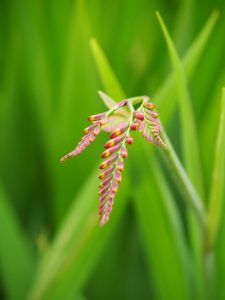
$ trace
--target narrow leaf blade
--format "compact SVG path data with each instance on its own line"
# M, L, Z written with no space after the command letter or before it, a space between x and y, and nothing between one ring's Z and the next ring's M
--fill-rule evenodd
M221 106L219 124L218 133L217 137L214 158L214 164L210 192L209 202L208 223L208 240L209 246L213 246L215 241L220 224L221 215L224 199L223 195L224 189L224 170L225 160L224 156L225 150L225 87L222 91Z
M108 94L109 94L118 101L124 98L125 98L125 94L118 81L114 73L109 64L107 59L104 54L97 42L96 39L92 38L90 42L92 52L95 59L96 65L97 68L102 81Z
M182 140L182 147L184 159L184 162L188 171L188 173L197 190L203 198L204 193L203 190L203 179L202 172L200 164L200 157L196 126L193 111L191 105L191 100L187 86L186 76L185 75L183 65L178 55L173 42L171 38L164 22L162 18L158 12L157 17L164 35L167 45L175 75L175 79L176 83L180 113L181 117L181 128L182 132L181 136ZM190 144L192 148L192 151L190 151Z

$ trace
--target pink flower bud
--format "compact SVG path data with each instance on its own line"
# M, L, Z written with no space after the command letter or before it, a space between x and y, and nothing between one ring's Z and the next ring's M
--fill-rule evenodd
M116 182L120 183L122 178L121 175L121 173L117 170L115 170L115 178Z
M103 188L102 187L98 193L100 195L104 195L104 194L109 188L108 184L107 186L106 184Z
M122 158L126 158L128 155L128 153L125 147L124 146L121 150L121 154Z
M115 193L116 193L116 192L118 188L118 183L115 181L113 181L112 186L112 192Z
M118 154L116 154L112 156L107 159L99 165L99 169L104 169L109 166L112 162L116 161L115 160L118 156Z
M94 122L92 121L96 121L102 119L105 114L106 113L99 113L101 114L92 115L88 117L88 120Z
M136 131L140 124L138 123L134 123L130 125L130 129L134 131Z
M106 150L101 154L101 158L104 158L108 157L119 149L121 146L119 143L118 145L116 145Z
M114 138L120 135L127 129L128 125L127 121L124 125L114 130L110 135L110 139Z
M86 134L90 133L90 132L98 126L98 124L94 124L92 125L91 125L83 130L83 133Z
M124 135L122 135L115 137L116 138L110 140L106 143L105 143L104 147L107 149L119 143L124 137Z
M135 117L140 120L143 121L144 119L144 114L142 112L136 111L134 113L134 117Z
M112 178L112 174L111 174L103 180L99 185L99 188L101 188L105 186L111 179Z
M121 173L124 169L124 165L123 161L118 161L117 166L118 169Z
M114 166L110 166L109 168L105 170L99 175L99 179L104 179L106 176L107 175L114 169Z
M126 139L126 143L130 145L133 144L133 138L129 136L127 136Z

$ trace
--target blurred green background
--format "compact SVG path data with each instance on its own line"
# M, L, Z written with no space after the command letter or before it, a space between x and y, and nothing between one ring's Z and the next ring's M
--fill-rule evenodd
M83 128L87 126L87 116L106 110L96 91L102 89L119 101L113 85L107 90L104 80L100 80L90 46L90 38L95 37L101 46L126 94L130 97L146 94L152 96L162 121L178 155L183 163L181 140L183 135L179 123L179 112L175 84L165 88L172 69L165 41L155 14L156 9L160 11L182 60L209 22L209 28L197 56L189 60L188 87L196 123L203 183L205 207L209 196L214 156L215 141L218 129L221 89L225 84L225 1L116 0L112 1L94 0L73 1L1 0L0 5L0 299L85 299L89 300L114 299L150 299L157 300L172 299L225 299L225 231L224 210L221 210L222 220L216 244L212 252L204 256L198 230L189 220L189 208L185 205L184 198L170 171L162 161L159 150L154 150L152 145L147 145L135 134L136 141L130 149L123 178L109 222L104 228L99 228L97 216L97 167L107 134L103 134L81 155L61 165L59 161L60 157L73 148L81 137ZM215 14L209 19L214 9L219 9L219 16L216 22ZM193 151L191 141L187 151Z

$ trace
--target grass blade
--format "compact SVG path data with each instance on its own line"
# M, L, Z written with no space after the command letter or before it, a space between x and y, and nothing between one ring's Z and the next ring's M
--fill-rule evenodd
M107 93L117 100L117 101L122 99L125 98L125 94L122 89L106 57L96 40L96 39L92 38L90 42L91 47L93 55L95 59L96 65L100 76Z
M225 147L225 88L223 88L222 93L221 105L219 125L214 157L214 164L212 176L211 188L209 200L208 223L208 248L213 246L217 236L217 234L220 224L221 213L223 205L224 197L223 198L224 173L225 157L224 159Z
M3 281L6 288L6 294L8 295L8 299L24 299L30 284L35 267L35 258L31 246L28 242L24 235L8 202L8 200L0 184L0 241L1 239L0 248L0 260L1 278Z
M169 299L190 299L189 292L188 274L184 260L188 257L184 257L181 248L185 245L178 245L178 241L174 235L173 228L173 224L171 224L171 216L167 214L159 189L162 190L155 181L153 174L149 172L142 180L142 183L136 188L135 199L135 206L145 252L152 282L156 299L164 300ZM171 202L170 195L167 195L165 200Z
M192 75L197 65L209 39L217 21L218 17L218 11L214 11L209 18L201 31L184 56L182 61L184 68L185 74L187 74L188 80ZM153 94L153 98L156 99L158 107L161 112L161 116L165 125L169 119L175 108L176 103L175 92L174 93L175 87L175 76L172 72L165 80L161 85L159 89Z
M200 163L200 153L197 135L196 125L193 111L192 110L191 100L188 89L183 65L177 53L176 49L163 20L159 13L157 11L157 18L159 22L166 41L175 75L175 79L178 97L179 101L178 100L180 114L181 128L182 153L185 167L189 176L201 198L202 201L204 201L203 179L202 170ZM191 211L188 215L189 221L189 228L193 250L196 269L195 273L197 286L199 297L201 300L203 297L203 264L201 252L202 244L202 236L205 225L200 227Z
M189 93L187 86L186 78L184 70L183 65L178 55L172 40L167 29L163 20L158 11L156 14L165 38L173 67L174 70L178 96L179 100L179 105L181 117L181 122L182 148L184 157L184 161L189 175L197 190L200 194L202 198L204 194L203 189L203 181L201 169L200 164L200 157L196 127L195 120L191 105L191 101ZM190 151L190 144L192 148L192 151Z

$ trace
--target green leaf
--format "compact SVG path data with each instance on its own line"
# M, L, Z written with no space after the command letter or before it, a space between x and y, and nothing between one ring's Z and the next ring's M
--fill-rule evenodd
M189 176L197 191L201 197L201 201L204 201L203 177L200 162L200 153L195 120L190 97L185 73L183 65L177 53L176 49L163 20L158 11L156 14L166 41L172 65L174 70L177 92L180 115L181 129L182 153L185 167ZM202 242L202 236L205 225L201 228L191 211L188 215L189 221L189 227L193 250L195 259L196 267L195 275L196 277L199 298L203 298L203 289L202 285L203 281L203 264L201 252Z
M182 60L183 66L184 66L185 74L187 74L188 79L190 79L195 70L198 63L204 50L213 30L215 25L218 18L218 11L214 11L211 15L207 21L205 25L188 50L185 54ZM156 99L158 108L160 111L161 117L166 125L171 116L175 108L176 103L175 90L175 74L171 73L160 86L160 87L153 95L153 99Z
M202 172L200 164L200 157L198 141L196 126L194 115L192 108L190 95L187 87L187 83L183 65L178 55L173 42L171 38L163 20L158 12L156 14L165 38L170 56L172 65L174 70L177 90L179 107L180 111L181 118L181 128L182 150L184 158L184 162L188 173L190 177L198 192L199 192L202 198L204 194L203 189L203 183ZM191 151L189 150L191 145Z
M225 88L223 88L222 93L220 115L218 133L217 137L214 158L214 164L210 192L209 202L208 221L208 246L210 249L214 245L220 225L221 215L222 210L224 201L223 192L224 194L224 176L225 156L224 158L225 152Z
M185 170L178 157L169 139L166 134L164 129L162 130L163 134L163 137L168 147L168 151L165 151L163 156L165 159L170 169L170 173L174 175L176 185L182 192L182 193L192 208L196 215L198 219L201 226L205 226L206 222L206 212L201 200L197 192Z
M173 200L165 181L162 180L161 173L158 183L156 183L153 172L148 172L139 185L135 188L135 206L139 224L141 231L142 240L144 245L144 249L149 267L150 277L152 279L155 298L160 300L175 299L190 299L190 290L187 266L188 259L186 251L184 248L184 242L180 232L174 232L175 228L173 222L177 222L179 219L177 213L173 211L176 215L176 221L171 221L171 214L168 215L167 205L166 207L164 202L168 202L171 204ZM166 188L164 193L162 188Z
M105 55L99 46L96 40L97 39L92 38L90 42L92 52L95 59L96 65L97 68L102 81L107 92L109 94L118 101L125 98L125 94L122 89L112 69L105 56Z
M127 188L125 180L121 185L120 194L120 201L111 215L111 221L104 227L99 228L99 221L97 217L97 197L98 177L95 171L88 179L74 203L70 211L60 229L49 251L46 255L41 265L29 297L30 300L45 299L62 299L78 292L86 281L104 248L104 246L113 230L114 230L120 219L126 203L125 192Z
M34 273L36 263L33 250L27 240L19 225L16 217L9 203L7 197L0 183L0 241L1 239L0 248L0 262L1 278L4 283L6 291L5 291L8 296L8 299L16 300L21 299L25 299L26 294L28 290L30 283Z

